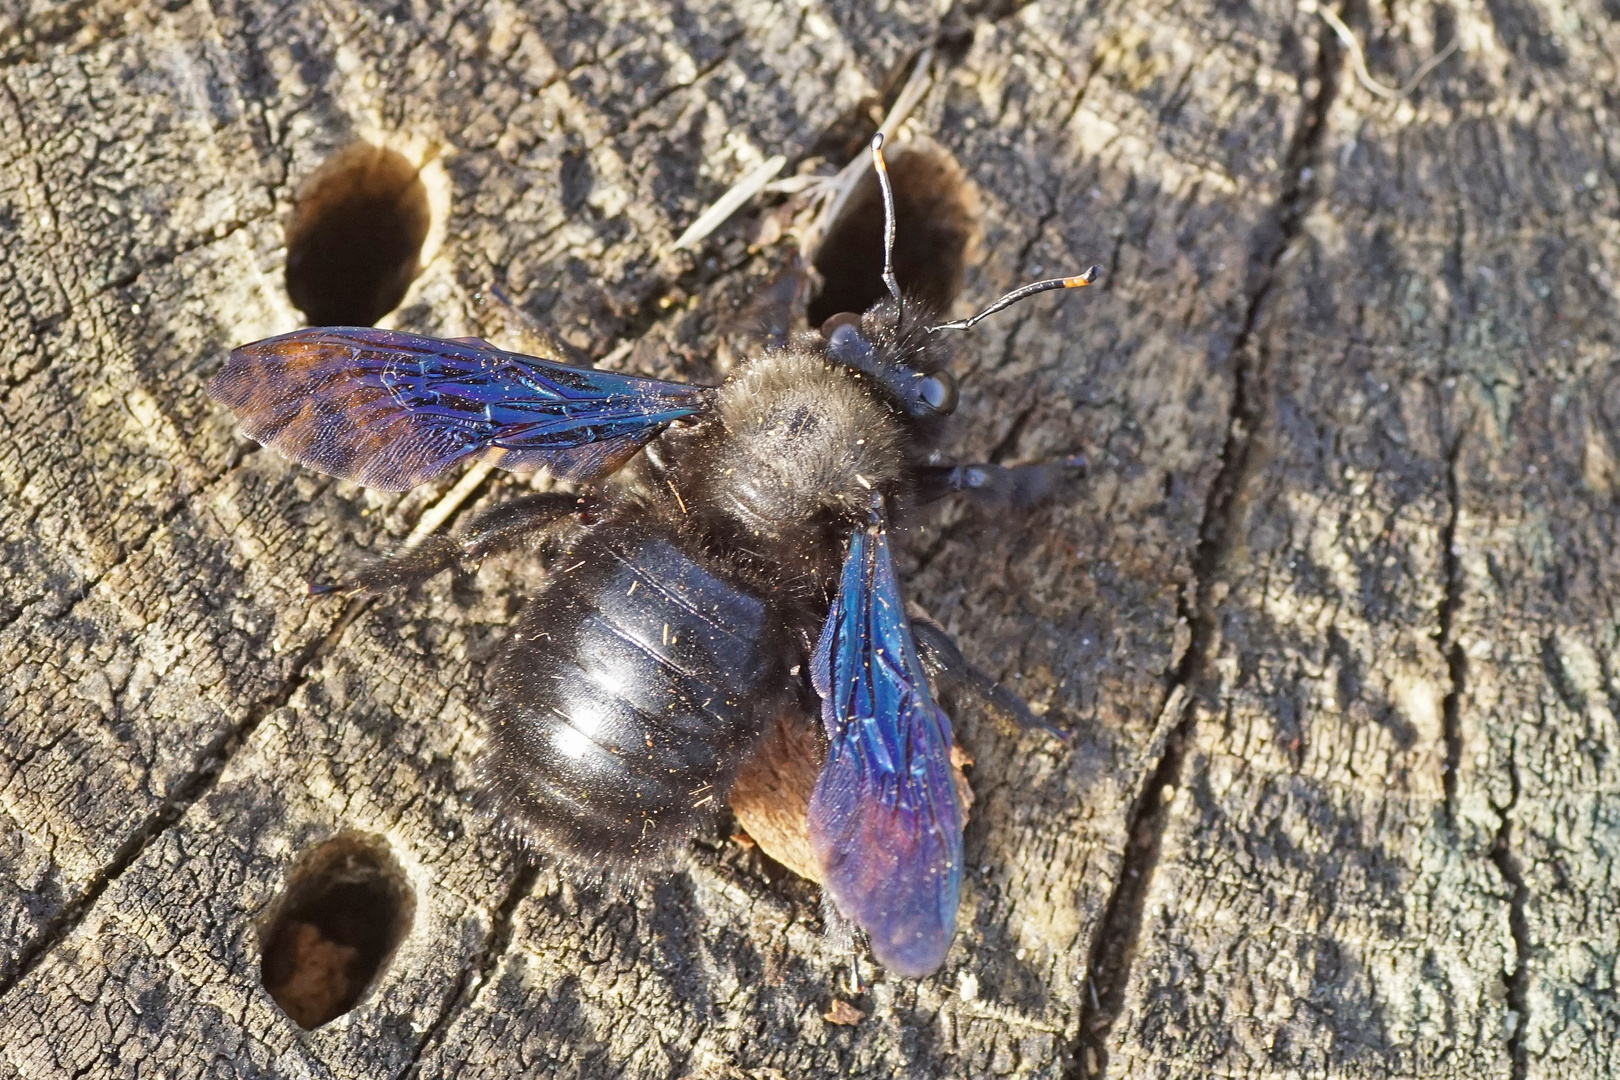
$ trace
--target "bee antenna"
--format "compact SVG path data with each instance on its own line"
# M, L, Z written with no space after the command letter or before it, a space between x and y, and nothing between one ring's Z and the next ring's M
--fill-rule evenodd
M882 273L882 280L898 306L902 300L893 268L893 250L896 231L896 216L892 189L882 149L885 139L881 130L874 135L871 145L872 157L880 188L884 209L884 261ZM897 331L899 316L897 312Z
M941 330L967 330L985 318L1031 296L1048 291L1083 287L1094 282L1101 272L1100 266L1094 265L1076 276L1042 280L1023 286L1008 293L978 313L967 319L937 325L929 328L930 333Z

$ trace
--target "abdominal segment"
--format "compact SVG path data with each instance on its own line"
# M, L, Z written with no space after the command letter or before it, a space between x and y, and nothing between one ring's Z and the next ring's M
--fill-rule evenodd
M766 607L759 599L720 579L669 538L619 528L588 537L560 561L561 570L526 608L496 667L490 713L493 727L485 772L499 811L517 832L541 848L585 861L614 856L636 861L654 859L685 838L699 819L724 803L726 788L760 733L759 702L777 687Z

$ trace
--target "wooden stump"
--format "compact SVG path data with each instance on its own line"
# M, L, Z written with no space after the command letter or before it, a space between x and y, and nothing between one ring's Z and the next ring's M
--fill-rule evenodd
M1616 309L1620 20L1612 2L1347 5L1338 10L1368 69L1310 4L835 4L478 4L138 5L20 5L0 22L0 296L7 318L0 358L0 1074L20 1076L693 1076L1614 1076L1620 820ZM486 332L476 293L496 280L590 355L651 375L716 378L728 319L782 258L752 247L758 205L685 254L669 244L734 178L772 154L843 161L909 56L932 44L942 73L911 123L919 144L962 172L982 221L957 312L1028 279L1103 263L1100 288L1033 301L979 327L964 348L953 456L1013 462L1084 453L1088 475L1027 519L951 507L905 538L906 587L976 659L1076 736L1068 746L957 710L975 787L960 938L937 977L845 989L846 956L824 938L817 892L713 829L676 873L638 886L525 868L471 806L483 669L538 571L517 557L383 604L306 597L305 582L397 546L458 477L398 497L326 480L246 442L203 388L229 346L301 324L289 295L373 274L341 307L439 336ZM301 956L305 1022L351 1007L307 1032L265 990L286 984L274 956ZM344 176L327 219L295 220L299 194ZM1455 37L1461 44L1403 99L1372 89L1402 82ZM524 486L497 473L476 489L463 514ZM389 152L358 173L337 157L360 141ZM335 258L360 268L310 283Z

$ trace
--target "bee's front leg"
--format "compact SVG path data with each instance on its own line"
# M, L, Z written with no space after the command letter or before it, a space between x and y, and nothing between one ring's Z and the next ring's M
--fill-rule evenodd
M927 503L957 492L968 494L979 502L995 509L1025 509L1035 506L1051 496L1062 482L1083 475L1086 463L1080 456L1070 456L1056 461L1015 466L984 463L926 466L918 470L918 502Z

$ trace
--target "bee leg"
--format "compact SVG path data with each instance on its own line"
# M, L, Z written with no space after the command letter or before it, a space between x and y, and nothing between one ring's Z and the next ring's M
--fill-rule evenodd
M445 536L430 536L417 545L400 551L391 556L368 563L335 582L309 581L308 590L310 595L335 593L346 596L375 595L397 588L418 584L429 579L455 563L459 554L459 545Z
M492 283L485 288L484 295L501 311L509 330L513 330L518 339L516 348L577 367L589 368L593 366L592 359L524 309L508 295L501 285Z
M1037 505L1051 495L1062 481L1084 474L1084 459L1077 455L1050 462L1008 467L984 462L947 466L924 466L918 472L918 499L925 504L956 492L967 493L986 506L998 509L1026 509Z
M553 491L513 499L499 504L482 513L470 523L461 542L462 558L474 563L496 552L510 550L535 538L554 534L566 525L571 524L580 505L580 495Z
M485 511L471 522L460 540L432 535L416 545L362 567L335 583L310 583L311 595L336 592L348 595L372 595L420 584L451 567L474 566L489 554L510 549L539 536L551 535L572 521L579 496L560 492L549 492L510 500Z
M932 679L950 691L964 691L979 700L997 714L1021 728L1044 731L1066 742L1071 736L1033 713L1018 696L967 660L949 634L937 623L914 610L911 614L912 634L925 670Z
M822 895L822 910L824 930L829 949L834 954L844 954L849 958L851 979L849 989L853 997L862 993L859 972L859 962L861 947L859 927L844 914L824 889Z
M779 348L786 345L793 331L796 318L802 326L802 314L809 285L808 273L799 259L794 257L787 266L772 277L751 297L737 317L736 328L754 339L763 347Z

